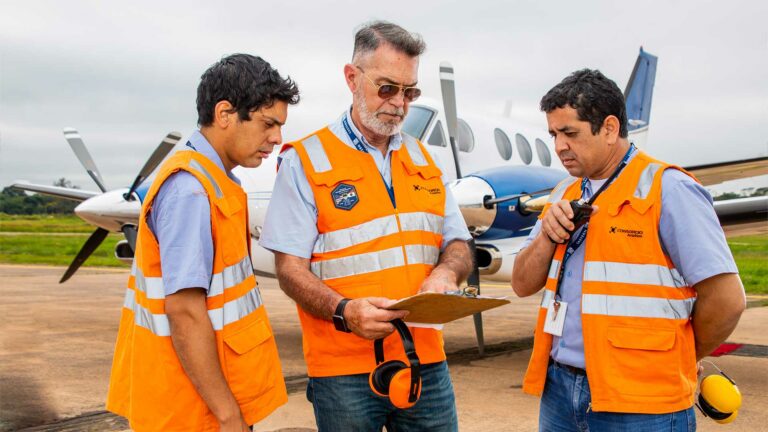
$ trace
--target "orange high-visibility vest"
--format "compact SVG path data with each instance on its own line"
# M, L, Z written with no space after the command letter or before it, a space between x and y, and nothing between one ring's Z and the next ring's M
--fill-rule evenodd
M169 322L165 312L165 294L162 277L159 245L146 222L153 200L164 181L173 173L184 170L194 175L206 190L210 203L212 233L214 249L213 272L207 295L207 310L215 332L219 361L230 389L238 402L245 421L253 425L288 400L274 338L255 278L250 259L247 198L243 190L209 159L194 151L178 151L163 164L143 203L140 220L133 269L129 278L112 368L106 409L129 419L131 428L136 431L219 431L218 423L184 371L172 344Z
M658 228L661 212L661 180L664 170L679 168L653 159L639 151L614 182L594 202L601 209L590 219L585 244L581 305L585 362L594 411L638 413L668 413L692 407L697 378L695 343L691 320L696 293L684 280L662 248ZM524 392L540 395L544 389L553 336L543 331L547 308L554 297L559 267L567 246L561 243L556 249L549 272L538 316L533 351L523 385ZM554 189L542 215L557 201L579 199L581 180L572 177L563 181Z
M310 263L311 271L327 285L345 297L353 299L372 296L398 299L416 294L425 278L439 261L445 206L445 193L440 171L426 150L416 139L404 134L401 148L391 153L392 184L396 204L394 208L388 191L372 157L343 143L327 127L299 141L291 144L296 150L314 195L318 212L317 225L318 233ZM332 322L317 318L299 307L299 315L302 326L304 353L309 376L316 377L369 373L375 366L373 342L352 334L337 331ZM441 330L413 327L412 331L417 353L423 365L445 360ZM394 334L384 339L385 358L407 361L398 336Z

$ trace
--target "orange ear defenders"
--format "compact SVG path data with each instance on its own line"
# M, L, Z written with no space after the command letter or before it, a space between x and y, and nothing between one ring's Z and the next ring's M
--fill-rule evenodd
M409 329L401 319L391 321L400 336L410 366L399 360L384 361L383 339L377 339L374 343L374 348L377 367L369 374L369 384L373 392L379 396L388 397L395 407L405 409L412 407L419 399L422 385L420 373L420 362L415 350L415 345Z
M740 392L734 381L721 370L711 362L705 361L718 370L719 375L709 375L704 378L701 383L697 406L705 416L711 418L718 423L723 424L729 423L736 419L742 401Z

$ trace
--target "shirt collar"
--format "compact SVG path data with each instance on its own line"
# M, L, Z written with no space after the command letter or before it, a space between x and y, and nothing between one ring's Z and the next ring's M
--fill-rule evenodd
M186 146L200 153L210 160L222 170L226 173L228 177L239 185L241 181L230 171L226 170L221 159L216 151L199 130L196 130L189 138Z
M583 198L589 199L596 190L600 188L607 179L596 180L590 180L585 183L583 194ZM629 164L636 155L638 151L636 147L632 147L628 158L627 159L627 164Z
M337 120L334 129L344 130L342 124L343 119L346 118L353 132L364 144L369 151L372 150L378 151L379 150L369 144L352 120L351 114L352 110L352 105L350 108L343 113ZM399 150L403 142L401 132L390 136L387 152ZM344 143L355 149L354 145L345 134L340 134L340 137Z

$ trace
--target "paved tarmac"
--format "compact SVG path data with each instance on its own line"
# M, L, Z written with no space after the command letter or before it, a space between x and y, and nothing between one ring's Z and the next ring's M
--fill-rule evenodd
M64 268L56 267L0 265L0 421L0 431L24 429L30 431L85 431L128 430L125 421L102 411L108 379L127 270L82 268L70 281L60 286L57 282ZM538 399L521 393L520 387L529 356L534 319L539 296L518 300L507 286L483 284L483 294L511 297L511 304L483 314L487 352L484 358L478 357L472 318L445 325L445 339L457 400L461 431L528 431L537 429ZM312 408L304 396L306 378L301 349L301 334L294 303L283 294L274 279L260 278L262 293L274 328L286 379L290 391L289 402L257 426L257 431L315 431ZM754 307L746 312L729 341L750 344L730 355L713 360L737 382L744 397L744 405L734 426L743 431L764 430L768 405L768 307ZM722 430L721 426L699 416L699 431ZM751 304L765 304L758 299Z

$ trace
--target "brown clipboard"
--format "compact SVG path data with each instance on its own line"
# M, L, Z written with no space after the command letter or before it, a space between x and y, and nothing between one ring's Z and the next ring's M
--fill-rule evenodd
M483 296L474 297L461 295L434 293L417 294L400 300L386 309L393 310L408 310L409 314L403 320L407 322L435 324L442 324L510 303L510 301L504 298L482 297Z

